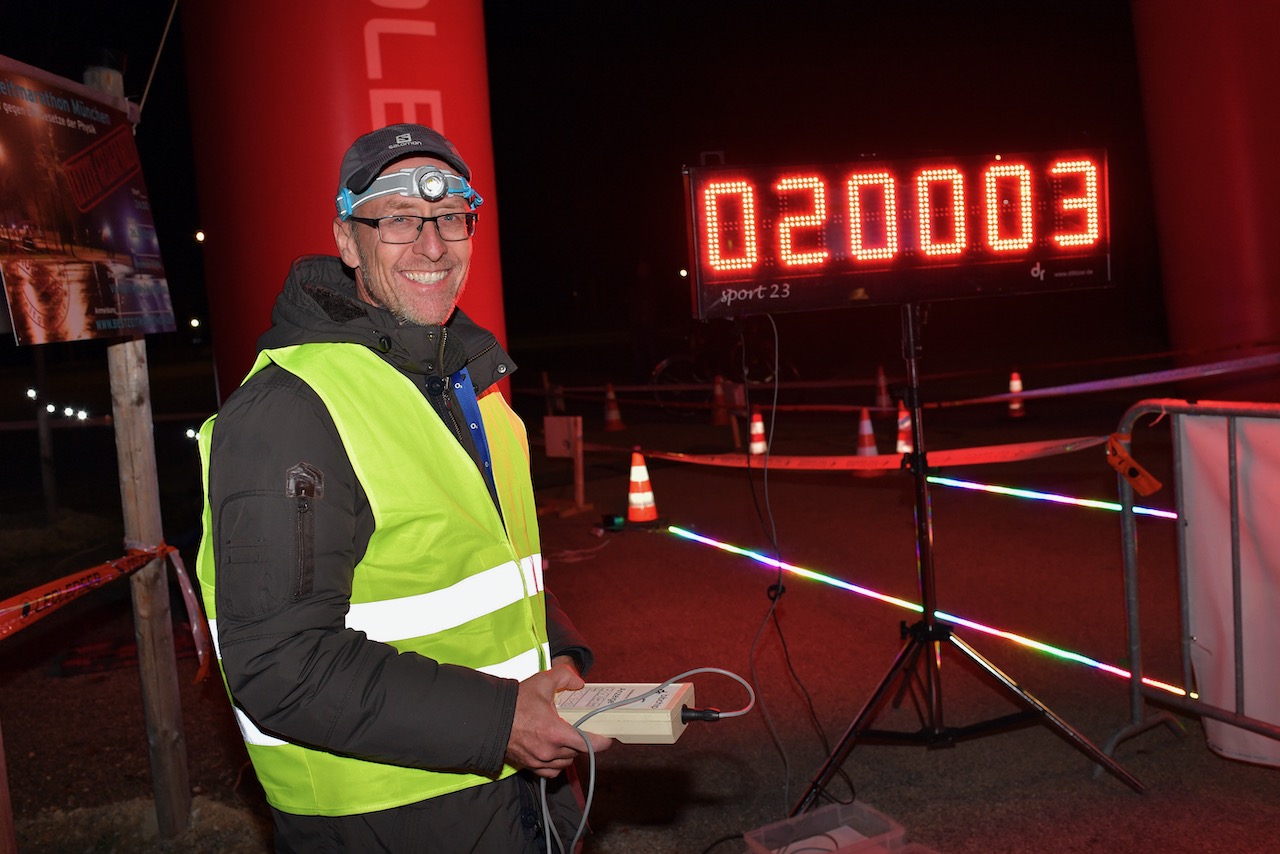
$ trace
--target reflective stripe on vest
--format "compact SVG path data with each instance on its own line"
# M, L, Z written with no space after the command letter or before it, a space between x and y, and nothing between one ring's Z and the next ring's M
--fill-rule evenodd
M508 661L478 669L486 674L500 678L524 679L530 672L538 672L540 666L539 651L530 650ZM264 733L257 726L239 707L233 707L234 714L243 739L247 744L267 746L279 746L289 743ZM218 650L217 620L208 620L215 651ZM543 645L541 652L542 660L550 660L550 643Z
M499 394L484 395L479 404L491 451L502 514L498 513L474 462L412 382L362 345L299 345L261 353L250 376L272 361L304 380L324 401L374 513L375 527L362 561L355 568L347 627L401 649L505 678L524 679L549 665L536 513L528 471L528 447L523 425ZM278 809L298 814L349 814L390 808L488 782L490 778L385 765L305 748L265 734L237 709L246 744L269 802ZM200 442L206 482L205 535L197 565L205 603L215 630L214 558L207 484L208 453L216 423L212 417L201 430ZM465 625L465 635L453 630Z

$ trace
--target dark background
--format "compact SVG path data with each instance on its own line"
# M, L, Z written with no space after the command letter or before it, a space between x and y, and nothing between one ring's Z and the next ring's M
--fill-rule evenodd
M871 153L882 157L1102 146L1109 154L1114 286L1110 290L963 300L932 305L923 339L927 367L939 370L1102 358L1163 350L1167 346L1138 77L1128 5L1114 0L1055 2L676 2L659 0L642 4L485 2L497 188L501 194L503 280L510 345L525 367L562 366L548 339L572 351L588 332L619 358L594 364L638 376L651 357L678 347L693 327L687 283L678 272L688 264L681 169L711 153L731 163L841 162ZM206 332L191 332L185 319L206 316L201 250L192 237L199 225L185 92L187 69L182 56L181 5L156 62L172 4L165 0L105 4L83 0L1 4L0 53L74 80L108 48L124 64L126 95L144 108L136 131L180 331L151 339L159 352L207 346ZM901 330L896 307L883 306L777 316L784 356L810 378L856 375L898 357ZM64 347L73 354L96 345Z

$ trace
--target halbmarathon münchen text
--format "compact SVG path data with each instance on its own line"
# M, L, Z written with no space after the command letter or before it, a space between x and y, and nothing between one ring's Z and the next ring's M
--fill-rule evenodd
M106 113L96 107L73 98L69 99L53 93L26 88L10 80L0 80L0 95L13 97L18 99L63 111L105 125L110 124L111 119Z

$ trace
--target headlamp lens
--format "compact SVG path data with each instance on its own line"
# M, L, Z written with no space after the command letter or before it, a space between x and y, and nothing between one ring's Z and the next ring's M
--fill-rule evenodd
M425 200L432 201L438 201L446 195L447 187L444 175L437 171L424 173L419 180L420 193Z

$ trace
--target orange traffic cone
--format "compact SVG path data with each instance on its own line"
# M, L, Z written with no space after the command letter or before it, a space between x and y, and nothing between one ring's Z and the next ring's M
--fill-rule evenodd
M726 399L723 376L717 374L714 379L712 410L712 419L711 423L715 426L723 426L729 424L729 409Z
M1026 414L1021 397L1014 397L1009 400L1008 413L1009 417L1014 418L1018 418L1022 417ZM1009 394L1019 395L1023 390L1023 385L1019 372L1015 371L1011 374L1009 386Z
M891 406L891 399L888 392L886 376L883 368L881 365L877 370L877 382L876 407L880 409L889 409Z
M857 452L857 456L879 456L868 408L861 408ZM875 476L879 471L872 469L854 469L854 474L863 477Z
M912 419L910 414L906 409L903 403L899 400L899 406L897 422L898 426L896 448L896 453L913 453L912 427Z
M752 413L750 425L750 437L749 452L753 455L761 455L767 453L767 445L763 421L761 413L757 410Z
M658 517L654 495L643 456L638 450L633 450L631 464L627 519L628 523L647 523L656 521Z
M622 421L615 393L611 383L607 383L606 388L605 415L605 430L610 432L617 431L621 431L626 429L625 425Z

